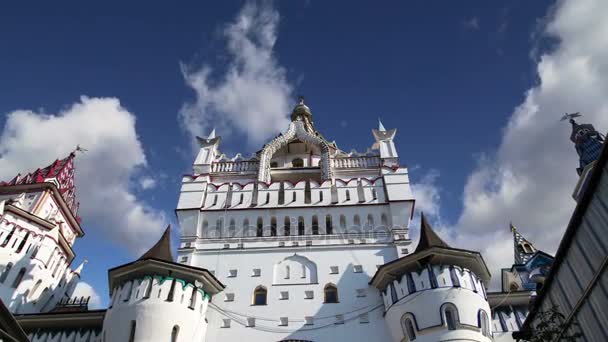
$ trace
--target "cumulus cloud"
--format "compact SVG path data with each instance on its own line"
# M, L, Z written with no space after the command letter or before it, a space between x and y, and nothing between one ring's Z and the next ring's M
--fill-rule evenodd
M478 17L472 17L472 18L465 20L461 23L464 28L468 30L479 30L480 26Z
M156 180L150 177L142 177L139 182L142 189L145 190L151 189L155 187L157 185Z
M88 283L83 281L79 281L76 286L73 293L72 298L77 297L83 297L85 298L90 297L88 308L91 310L100 309L102 308L101 298L95 289Z
M492 268L495 283L500 279L499 268L509 266L513 259L512 243L509 222L513 221L520 231L540 249L554 254L576 203L570 197L578 177L575 171L578 161L573 145L569 140L570 124L557 121L564 112L581 111L584 115L580 121L593 123L599 131L605 131L608 127L608 65L608 23L603 16L608 10L608 2L601 0L582 0L578 1L559 1L546 17L540 33L543 37L555 39L559 44L539 55L536 68L538 83L526 92L525 100L515 109L508 122L496 154L480 159L478 166L467 180L463 195L464 209L453 229L452 241L456 246L480 250Z
M49 114L27 110L18 110L8 113L6 123L0 137L0 179L9 179L18 173L29 172L49 164L56 159L64 157L78 145L87 149L87 153L79 154L76 159L76 175L77 197L80 203L79 215L83 217L83 225L86 231L87 225L94 224L105 237L138 253L158 238L164 227L164 215L150 207L132 192L133 183L146 163L145 154L135 130L135 116L124 108L116 98L94 98L82 97L80 101L56 114Z
M261 4L247 2L236 18L221 31L223 37L226 41L226 51L230 59L224 69L214 68L207 64L197 68L182 64L182 70L185 81L195 91L195 101L184 104L179 113L179 120L182 127L193 137L207 134L212 128L217 127L221 135L233 130L238 134L244 134L250 144L257 145L264 142L269 137L286 128L288 124L287 115L293 102L291 84L287 81L286 70L277 62L273 51L277 38L277 30L279 22L279 13L267 2Z

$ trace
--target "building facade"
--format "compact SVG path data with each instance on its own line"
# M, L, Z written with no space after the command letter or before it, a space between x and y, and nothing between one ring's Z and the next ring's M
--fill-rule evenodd
M169 228L150 250L133 262L108 270L110 304L106 310L88 310L86 298L70 298L83 267L69 268L74 256L71 246L82 234L75 200L73 154L31 174L0 184L0 267L0 337L9 341L240 341L429 341L512 341L533 331L538 311L556 303L568 310L569 321L604 317L601 279L606 263L602 240L588 240L589 236L599 237L605 200L602 173L606 163L606 150L599 161L586 159L581 176L596 165L602 165L589 174L589 183L581 186L582 196L571 225L597 222L571 252L559 252L557 259L537 249L513 225L514 265L501 271L501 291L487 292L491 274L479 252L455 248L442 241L422 214L420 239L414 250L408 233L415 206L407 168L400 164L394 141L397 132L382 125L372 131L373 144L366 152L345 152L315 129L311 110L302 101L294 108L288 128L250 157L228 157L220 152L221 137L212 132L207 138L198 138L200 148L191 172L183 177L176 213L182 231L176 261L171 253ZM572 253L573 257L583 256L589 267L565 267L559 253ZM604 330L590 330L587 341L599 341ZM588 279L587 286L574 286L571 279ZM564 324L564 332L576 325Z

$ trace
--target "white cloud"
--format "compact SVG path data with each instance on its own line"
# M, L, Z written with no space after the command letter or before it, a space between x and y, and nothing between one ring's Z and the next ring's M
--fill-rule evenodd
M462 22L463 27L468 30L479 30L480 26L478 17L473 17L469 19Z
M250 144L257 145L264 142L269 137L286 128L288 124L287 116L294 101L292 97L292 87L287 79L285 68L279 65L273 52L277 37L277 29L279 22L279 13L268 3L258 4L248 1L233 22L223 28L222 33L226 40L229 59L226 70L219 70L208 65L197 68L182 66L183 74L187 84L196 92L196 101L184 104L179 114L180 124L193 137L207 134L212 128L217 127L219 133L225 135L233 130L238 134L244 134Z
M82 97L81 100L57 114L47 114L24 110L18 110L8 114L5 126L0 137L0 179L9 179L18 173L29 172L49 164L55 159L64 157L78 145L89 150L76 158L76 175L77 197L80 203L79 215L83 217L83 228L87 231L87 226L93 224L100 229L100 233L112 241L132 249L134 253L138 253L156 240L164 228L164 216L149 206L131 191L132 184L139 171L147 165L144 151L135 130L135 116L120 105L119 100L112 98L92 98Z
M79 281L76 286L73 293L72 298L77 297L83 297L85 298L90 297L88 308L90 310L101 309L102 307L101 299L99 295L95 289L88 283L83 281Z
M460 247L481 250L493 272L494 283L500 279L499 268L509 266L513 259L512 242L508 224L511 220L519 227L521 232L538 247L551 253L555 251L571 215L575 204L570 196L578 177L575 171L578 163L573 145L569 140L570 124L557 121L564 112L581 111L584 115L580 121L593 123L598 130L605 131L608 126L608 99L605 95L608 91L608 44L603 44L608 37L608 22L604 19L608 10L608 2L601 0L583 0L575 2L562 0L550 11L541 34L559 39L559 45L539 57L537 67L538 84L527 91L525 101L515 109L504 131L502 141L495 155L489 158L481 159L477 168L468 178L464 191L464 209L453 230L452 243Z
M142 177L139 182L142 189L145 190L151 189L155 187L157 185L156 180L150 177Z

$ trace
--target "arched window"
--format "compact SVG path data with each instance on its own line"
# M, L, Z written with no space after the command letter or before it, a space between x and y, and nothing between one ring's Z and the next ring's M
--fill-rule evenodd
M283 205L285 202L285 195L284 184L285 183L281 182L279 188L278 199L278 203L279 205Z
M342 229L343 231L346 227L346 219L345 215L340 215L340 226Z
M323 202L323 192L321 191L319 191L319 202Z
M267 292L266 288L262 286L258 286L254 291L253 301L253 305L266 305L267 303Z
M293 191L292 194L292 202L296 202L297 198L297 194L296 191Z
M272 217L271 220L271 236L277 236L277 226L276 217Z
M355 215L354 218L354 227L355 225L358 229L361 225L361 223L359 215Z
M266 194L265 204L269 204L270 200L270 194L268 191Z
M16 250L16 253L20 253L22 250L29 237L30 233L28 230L25 235L22 239Z
M217 205L218 195L214 195L212 205L213 206Z
M40 286L42 282L42 280L38 280L35 284L31 291L30 291L29 295L29 299L30 299L34 298L35 294Z
M286 264L285 269L284 279L290 279L290 267L291 266L287 265Z
M1 275L0 276L0 283L4 283L13 265L13 263L8 263L4 269Z
M450 269L450 275L452 283L454 287L460 287L460 281L457 274L456 270L454 266L450 266L449 271Z
M135 338L136 326L136 321L134 320L132 320L130 325L130 329L129 342L134 342Z
M447 326L448 330L456 330L458 326L459 322L458 310L457 309L453 304L449 303L445 303L442 307L443 312L443 316L446 327Z
M311 188L310 181L306 181L305 185L304 198L304 203L306 204L310 204L311 202Z
M299 158L296 158L292 160L292 167L297 168L299 168L304 167L304 163L303 159Z
M21 268L16 277L12 285L12 288L17 288L20 284L25 274L26 270L25 268Z
M223 218L218 218L216 222L215 236L213 237L218 238L219 238L222 236L222 232L224 223L223 222Z
M405 337L405 341L412 341L416 340L416 329L414 321L413 315L409 313L408 313L403 316L402 321L402 327Z
M171 302L174 300L175 294L176 279L174 278L171 283L169 291L167 297L166 301ZM129 296L127 294L127 301Z
M333 284L329 283L331 284L327 284L324 288L324 303L338 303L338 291L337 287Z
M478 315L478 326L481 330L482 334L485 336L490 337L490 332L488 316L486 312L482 310L479 310Z
M386 214L384 212L381 216L381 225L385 228L389 227L388 226L388 219Z
M250 232L249 221L248 219L244 219L243 224L243 235L245 236L249 236Z
M372 189L372 198L373 200L377 200L377 193L376 189Z
M345 200L348 201L350 201L350 191L348 190L346 190L345 196Z
M326 221L325 219L326 229L326 234L333 234L333 230L332 217L331 215L326 215Z
M314 235L318 235L319 233L319 228L318 219L316 215L315 214L312 218L312 234Z
M241 205L239 204L243 204L244 199L244 195L242 192L239 196L239 200L238 204Z
M373 229L374 227L374 219L372 214L368 214L367 219L367 224L368 228Z
M406 314L402 320L402 328L404 332L405 337L405 341L412 341L416 340L416 330L412 315L410 314Z
M284 224L284 235L287 236L291 235L291 229L290 224L291 222L289 217L285 217Z
M175 325L172 330L171 335L171 342L176 342L178 337L179 331L179 326L177 325Z
M13 236L14 233L16 229L16 225L15 227L14 224L10 232L7 236L6 238L0 247L5 247L9 242Z
M304 219L301 215L298 219L298 235L304 235L305 233Z
M229 237L235 237L236 235L236 224L234 219L231 219L230 222L228 231Z
M262 237L263 235L263 221L262 217L258 217L257 221L256 234L257 237Z

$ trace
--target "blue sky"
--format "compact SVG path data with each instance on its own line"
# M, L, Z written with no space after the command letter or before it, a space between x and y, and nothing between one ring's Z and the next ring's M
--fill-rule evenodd
M398 128L397 145L402 164L409 166L421 208L430 211L437 226L454 243L496 254L488 259L511 263L506 226L511 219L541 247L555 249L572 207L569 193L576 180L576 155L568 140L568 127L556 122L563 111L586 110L588 120L605 130L608 125L602 101L586 92L571 94L567 82L576 81L583 90L606 71L592 43L575 48L599 66L593 71L576 69L570 46L582 45L602 20L588 17L602 6L600 1L582 0L578 9L564 2L519 0L495 2L476 1L344 2L299 1L275 3L216 2L181 2L177 5L108 2L84 5L79 2L4 5L0 15L0 123L0 177L9 178L13 173L43 165L68 153L78 142L91 151L80 157L78 179L80 201L90 201L81 212L87 236L76 243L78 259L90 259L83 278L106 299L106 269L131 260L157 237L165 224L173 221L181 174L189 172L193 158L192 135L205 133L214 125L223 139L221 149L228 154L254 152L281 127L272 127L286 117L297 96L303 93L319 130L345 150L365 150L374 142L370 131L380 117L387 128ZM561 198L533 210L542 192ZM242 122L269 123L261 133L245 127ZM103 196L93 194L106 185L116 191ZM546 209L561 212L551 219L538 213ZM108 204L111 194L122 198L123 204ZM238 88L239 79L261 87ZM220 103L225 99L235 100L235 106ZM239 32L239 20L245 20L245 29ZM188 82L203 81L203 88ZM556 158L563 164L555 171ZM242 45L253 47L250 55Z

